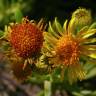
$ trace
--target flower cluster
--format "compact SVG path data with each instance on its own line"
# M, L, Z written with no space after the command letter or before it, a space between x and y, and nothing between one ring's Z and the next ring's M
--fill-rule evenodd
M83 80L85 77L86 73L84 69L83 68L83 63L82 65L80 59L84 56L89 58L90 57L94 59L95 61L96 57L96 46L95 41L96 43L96 38L92 38L92 36L96 33L96 29L95 27L96 23L91 23L92 21L91 12L88 10L84 8L80 8L73 12L70 22L69 20L65 20L63 27L58 21L56 17L53 23L49 22L48 29L45 33L46 24L45 26L42 19L37 23L34 21L30 21L26 18L23 18L21 23L14 23L7 27L5 34L1 39L2 41L5 40L9 46L6 52L6 53L12 64L11 64L14 75L19 79L26 79L31 73L33 69L32 70L32 65L36 66L37 68L41 68L47 71L51 69L50 73L51 72L57 68L60 68L61 70L61 77L67 76L69 83L71 83L71 84L79 79L79 80Z

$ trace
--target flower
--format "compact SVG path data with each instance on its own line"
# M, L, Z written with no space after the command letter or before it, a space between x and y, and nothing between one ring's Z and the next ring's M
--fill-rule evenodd
M44 23L43 25L43 20L41 19L37 25L35 22L36 21L30 21L26 18L23 18L21 23L14 23L16 24L12 23L10 24L11 26L6 27L8 28L4 28L6 29L5 36L5 40L6 38L11 46L10 54L12 51L14 55L15 54L19 57L21 57L25 59L25 60L30 58L35 57L38 55L38 52L39 54L43 45L43 38L44 40L43 36L43 32L45 28Z
M77 26L74 18L69 21L69 24L67 19L64 23L63 29L60 24L57 20L57 18L55 18L55 20L53 24L52 25L50 21L49 23L49 27L48 32L44 33L45 41L43 51L44 49L45 55L46 53L49 57L50 55L50 61L53 66L57 68L58 67L60 67L62 69L63 75L65 74L65 70L67 70L66 74L67 74L68 79L71 84L79 79L80 80L84 79L85 77L85 71L83 69L82 64L80 64L80 57L83 56L88 56L94 58L96 58L91 56L94 54L96 55L96 45L92 45L95 41L96 43L96 38L88 38L92 35L96 33L96 29L92 26L95 24L92 24L89 28L88 26L84 26L83 28L78 31L80 32L74 32L78 30L75 30Z
M43 33L45 29L46 26L44 25L43 20L42 18L37 24L34 20L29 21L27 18L23 18L21 23L10 23L10 26L6 27L5 25L5 31L4 36L0 39L5 42L3 43L5 44L3 44L6 48L5 52L8 58L11 62L12 63L11 65L13 72L13 73L18 79L20 78L24 79L29 75L31 70L32 70L30 66L31 63L31 65L36 63L37 61L37 57L38 59L43 45L43 39L44 41Z
M39 53L41 49L43 44L43 34L42 30L39 29L35 23L31 23L28 19L23 19L22 23L20 24L15 24L11 26L11 30L10 34L9 41L10 42L12 47L18 56L25 58L31 57L33 55L38 53L38 51Z
M91 11L84 8L81 8L81 7L77 9L72 13L72 18L76 18L75 19L78 23L79 25L83 25L90 24L92 20Z

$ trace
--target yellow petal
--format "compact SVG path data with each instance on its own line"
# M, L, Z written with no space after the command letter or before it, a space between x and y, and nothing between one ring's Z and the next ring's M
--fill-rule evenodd
M88 30L88 26L84 26L77 34L78 39L79 38L82 37L83 34Z
M47 32L45 32L44 35L45 41L47 38L53 42L55 42L56 43L58 39L54 37L54 36Z
M60 36L56 33L52 27L51 22L49 22L49 26L48 31L49 32L52 34L53 34L53 36L57 37L55 38L60 38Z
M96 59L96 53L94 54L95 53L88 55L92 58Z
M55 46L57 41L55 39L51 38L47 35L46 37L45 35L45 40L54 44Z
M72 18L69 23L68 28L68 33L71 34L75 31L77 21L76 23L75 18Z
M77 63L78 64L73 64L68 67L68 79L70 84L72 84L72 83L77 81L79 78L79 80L83 80L85 77L85 73L82 66L81 65Z
M66 31L67 33L67 27L68 21L67 19L64 23L63 28L65 33Z
M57 20L57 18L55 18L55 23L54 21L57 31L58 29L59 34L62 35L63 35L63 29L61 25Z
M83 36L83 38L89 38L87 37L91 36L96 33L96 29L92 29L90 30L89 30L86 32L85 33Z
M96 38L94 38L88 39L90 38L86 39L85 38L84 42L81 42L86 44L87 42L87 44L90 43L95 43L96 42Z
M92 50L96 50L96 45L83 45L83 47L82 47L85 51L90 50L91 51Z
M96 59L96 50L84 50L83 49L82 54L90 57Z

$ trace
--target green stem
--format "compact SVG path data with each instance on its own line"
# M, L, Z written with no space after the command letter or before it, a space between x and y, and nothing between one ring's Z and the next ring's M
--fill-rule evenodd
M51 80L45 80L44 83L44 96L51 96L51 88L52 80L51 79L52 79L50 75L50 79Z

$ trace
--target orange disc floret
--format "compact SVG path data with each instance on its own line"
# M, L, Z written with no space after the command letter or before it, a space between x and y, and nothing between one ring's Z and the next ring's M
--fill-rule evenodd
M25 18L21 24L15 24L11 27L10 42L13 48L17 54L19 56L24 58L29 57L33 55L38 53L40 50L43 44L43 33L36 25L36 24L29 22L31 21L26 21L26 20Z
M70 65L78 62L80 54L79 45L78 40L74 40L76 39L70 36L66 36L64 37L63 37L58 41L56 49L56 52L59 58L63 63L65 65Z

